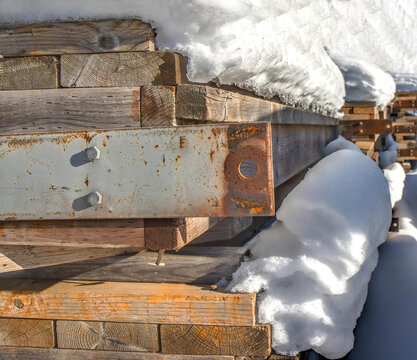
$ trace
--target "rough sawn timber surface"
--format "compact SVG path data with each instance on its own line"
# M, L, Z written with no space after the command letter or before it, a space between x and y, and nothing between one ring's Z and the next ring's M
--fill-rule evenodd
M91 54L79 54L61 55L61 61L60 84L64 87L114 87L154 85L176 85L186 81L185 68L187 59L181 55L172 52L154 51L149 52L135 52L113 53Z
M193 324L247 326L255 325L255 310L256 294L248 294L228 293L211 290L207 287L184 285L180 284L108 282L63 281L59 282L49 281L15 280L4 279L0 281L0 317L95 321L134 322L164 324ZM16 302L21 303L19 307L15 306Z
M78 360L82 359L95 360L234 360L234 356L198 356L176 355L169 355L154 353L126 352L104 351L82 350L52 349L20 348L18 347L2 347L0 353L0 360L8 360L12 359L27 360Z
M5 91L0 93L0 134L27 133L79 130L120 128L140 126L140 88L89 88L30 90L23 90Z
M10 319L0 318L0 346L22 346L31 347L46 348L54 346L54 332L53 321L49 320L16 319ZM2 348L0 347L0 355L2 352Z
M6 58L0 58L0 90L38 89L54 88L58 88L58 58L53 56L40 56L38 57Z
M143 219L120 219L107 221L93 220L64 220L50 221L46 220L34 221L4 221L0 222L0 244L4 245L65 246L80 247L113 248L144 248L145 244Z
M0 245L0 273L19 272L24 269L30 269L74 262L93 259L102 257L113 256L128 252L130 253L140 250L135 248L118 248L114 249L98 248L76 248L66 247L44 246Z
M187 121L208 122L248 122L265 121L280 124L292 124L337 125L337 120L320 114L305 111L267 100L205 85L199 85L183 84L177 86L176 103L176 115L177 119L181 119L185 125Z
M102 350L125 351L147 351L151 352L155 351L159 351L159 338L157 324L151 324L122 323L108 322L73 321L56 321L57 347L71 349Z
M177 252L166 252L163 258L163 266L156 266L157 252L145 251L137 253L122 254L84 261L78 261L74 256L74 262L52 266L47 266L31 269L4 273L0 274L0 278L7 278L41 280L68 280L111 281L153 282L194 284L205 285L212 285L224 278L229 279L239 266L242 255L242 249L238 247L193 247L187 246ZM91 250L95 253L96 249L85 249L83 253L88 254Z
M235 326L231 327L217 326L176 325L161 325L161 341L163 353L170 353L194 355L236 355L259 356L268 356L270 353L270 327L267 325L262 325L247 327L241 327Z
M134 19L119 20L85 21L48 23L4 26L0 26L0 52L3 57L38 55L58 55L72 53L91 53L121 51L138 51L155 50L154 39L154 33L150 25Z
M146 127L163 126L176 126L175 96L175 86L143 86L141 89L141 112L142 116L141 121L142 126Z

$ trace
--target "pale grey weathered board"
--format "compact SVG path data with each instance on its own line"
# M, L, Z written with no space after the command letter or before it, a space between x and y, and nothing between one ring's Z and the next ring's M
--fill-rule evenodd
M0 93L0 134L23 133L30 133L69 130L106 129L130 127L140 127L140 87L124 88L93 88L85 89L81 88L67 89L29 90L5 91Z
M0 54L5 57L37 55L58 55L72 53L89 53L123 51L137 51L154 50L154 33L150 25L144 23L137 19L62 22L5 26L0 26Z
M76 280L107 281L156 282L173 283L182 283L208 285L212 285L224 278L230 278L237 269L240 263L242 249L238 247L192 247L186 246L178 252L166 252L163 258L163 266L156 266L157 253L148 251L142 252L137 254L133 253L114 256L103 254L103 258L78 261L74 255L74 263L43 267L0 274L0 279L17 279L22 278L38 280L63 280L67 279ZM84 250L84 254L89 254L89 250ZM81 260L89 258L87 256Z

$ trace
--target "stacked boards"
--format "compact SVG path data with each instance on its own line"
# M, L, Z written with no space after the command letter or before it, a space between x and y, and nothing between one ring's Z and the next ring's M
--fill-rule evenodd
M187 58L175 53L155 50L154 29L138 20L104 20L92 22L77 22L15 26L0 28L0 166L7 169L1 175L0 235L2 326L2 354L24 358L97 357L122 358L125 351L134 352L141 359L187 359L228 359L241 356L269 357L270 350L270 328L255 323L256 294L228 294L213 284L231 277L243 255L239 245L250 237L275 210L282 199L301 178L304 170L321 157L324 146L336 136L337 120L263 99L232 87L217 88L212 84L193 84L185 77Z

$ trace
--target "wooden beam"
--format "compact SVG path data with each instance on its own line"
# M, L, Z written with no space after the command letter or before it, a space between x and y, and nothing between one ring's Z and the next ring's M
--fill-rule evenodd
M245 230L252 225L253 221L253 217L237 217L235 218L226 218L221 221L206 232L192 241L190 245L207 246L208 244L215 245L219 241L226 241L232 239L240 233Z
M168 126L176 126L175 97L175 87L171 86L144 86L141 90L141 109L142 117L141 122L143 127Z
M176 103L176 116L184 125L188 122L246 122L267 121L279 124L303 124L326 125L333 125L337 123L337 120L318 114L301 110L274 102L238 93L204 85L179 85L177 88Z
M22 245L79 247L122 248L145 248L145 243L143 219L122 219L120 220L62 220L20 221L4 221L0 222L0 243L3 245Z
M161 335L162 353L169 353L195 355L235 355L258 356L268 356L271 350L270 345L270 327L267 325L262 325L247 327L202 326L190 325L161 325Z
M135 52L113 53L91 54L81 54L61 55L61 61L60 84L64 87L116 87L154 85L176 85L186 81L185 70L186 62L186 58L173 52L153 51L151 52Z
M85 21L48 23L5 26L0 26L0 52L3 57L38 55L57 55L73 53L92 53L122 51L138 51L155 50L154 39L154 33L150 25L144 23L137 19L125 19L123 20Z
M17 346L45 348L54 347L55 342L53 321L49 320L16 319L10 319L0 318L0 346ZM2 352L2 348L0 348L0 355Z
M10 246L0 245L0 273L18 272L24 269L32 269L41 267L80 261L93 259L103 257L112 256L124 253L138 251L136 248L123 249L89 248L91 249L63 247L49 246L22 246L16 245Z
M0 102L0 133L4 134L78 130L107 129L140 126L140 88L106 88L29 90L5 91L1 93Z
M156 352L160 350L158 328L156 324L119 323L111 322L73 321L72 321L56 321L57 348L72 349L99 350L124 351Z
M195 247L187 246L177 252L166 252L163 258L163 266L156 266L157 253L148 251L110 256L110 253L96 259L89 259L77 261L77 256L73 257L74 262L52 266L42 265L43 258L35 264L43 267L0 274L0 279L65 280L112 281L178 283L205 285L212 285L223 279L230 279L239 266L242 255L242 249L238 247ZM89 255L95 254L95 249L84 249L83 253ZM59 261L59 253L57 253L55 261ZM0 271L3 262L0 256ZM25 259L31 257L28 252ZM65 257L65 251L61 255Z
M58 58L51 56L40 56L38 57L6 58L0 58L0 90L40 89L51 88L58 88Z
M245 294L229 293L211 290L207 287L202 287L178 284L148 283L66 281L59 282L49 281L16 280L2 279L0 283L0 316L9 318L25 318L94 321L134 322L164 324L197 324L243 326L252 326L255 322L255 308L256 294Z
M95 360L234 360L234 356L198 356L176 355L167 355L155 353L118 352L114 351L103 351L81 350L51 349L24 348L14 347L2 347L0 353L0 360L8 360L12 359L27 360L78 360L82 359Z
M145 247L151 250L159 250L163 249L170 250L177 250L207 231L221 220L221 218L200 217L189 217L187 218L159 219L145 219Z

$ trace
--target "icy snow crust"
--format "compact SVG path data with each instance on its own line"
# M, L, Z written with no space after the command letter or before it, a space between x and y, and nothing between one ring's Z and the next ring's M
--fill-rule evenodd
M229 286L231 291L250 292L265 290L259 295L258 310L258 321L272 324L272 347L279 353L294 355L299 352L311 348L328 358L333 359L342 357L352 348L354 339L352 331L366 299L367 285L378 258L377 248L386 239L391 220L391 206L388 185L381 171L373 161L356 150L340 150L334 152L322 160L308 172L304 180L289 194L276 214L277 221L269 228L256 236L249 244L251 258L241 264Z
M74 0L65 2L49 0L0 0L0 23L15 23L88 18L127 18L138 17L145 21L150 21L157 30L157 39L159 47L170 49L189 56L188 76L192 81L205 82L212 80L222 84L234 84L268 98L277 95L285 102L335 114L344 103L345 89L343 75L327 53L334 53L341 57L355 58L368 64L360 69L360 73L369 74L369 84L363 84L362 94L371 96L364 100L374 100L382 105L393 88L388 74L377 75L370 64L375 64L388 73L417 73L417 44L415 40L417 0L353 0L349 1L335 0L228 0Z

